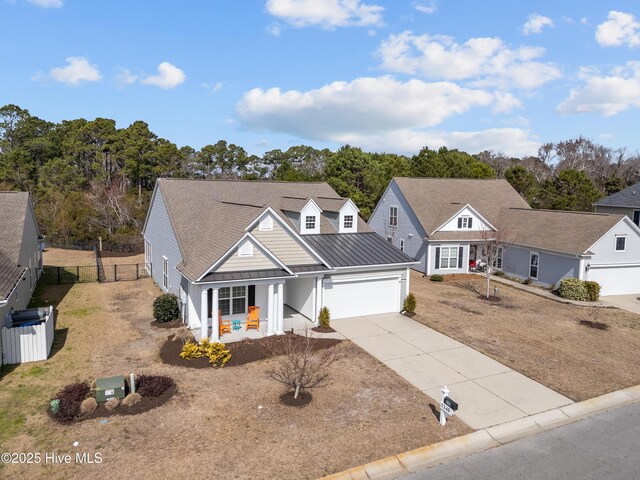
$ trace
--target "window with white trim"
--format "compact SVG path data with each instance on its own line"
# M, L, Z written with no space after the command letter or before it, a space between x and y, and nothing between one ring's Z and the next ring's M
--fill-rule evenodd
M219 289L219 308L223 316L242 314L246 312L247 292L246 286L235 286L233 287L227 287Z
M494 258L493 259L493 264L492 266L497 269L502 269L503 259L503 246L502 248L501 246L496 249Z
M145 268L149 274L151 273L152 255L152 246L148 240L145 240Z
M618 252L622 252L626 251L626 236L622 235L616 235L615 240L615 251Z
M273 218L268 215L266 216L260 220L259 226L259 230L262 231L272 231L273 229Z
M389 226L397 227L398 221L398 207L392 206L389 210Z
M462 217L458 217L458 228L461 229L471 229L473 224L473 218L469 216L460 216Z
M452 246L450 247L440 247L440 269L451 269L458 268L459 248L458 246Z
M316 216L314 215L309 215L305 216L305 229L308 230L315 230L316 226Z
M239 247L238 252L238 256L243 257L248 257L253 256L253 245L249 240L245 240L245 242Z
M530 265L529 276L534 279L538 279L539 267L539 253L535 252L530 252Z
M168 259L163 257L163 281L162 279L163 285L163 287L166 291L168 288Z
M638 226L640 226L640 210L634 210L633 215L633 223L637 225Z
M400 239L399 242L399 248L403 253L405 249L405 241L404 239Z
M345 215L343 219L343 228L346 229L351 229L353 228L354 216L352 215Z

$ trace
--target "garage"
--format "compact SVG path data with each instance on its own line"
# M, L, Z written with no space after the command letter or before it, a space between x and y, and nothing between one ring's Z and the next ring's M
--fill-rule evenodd
M607 265L605 266L591 265L588 274L588 280L598 282L601 287L601 295L619 295L640 293L640 265L625 265L617 266Z
M300 313L310 319L313 319L314 315L313 308L314 308L313 293L313 289L315 282L315 277L310 277L308 278L302 278L287 280L284 292L285 297L284 301L287 305Z
M332 319L395 312L400 311L400 276L388 276L355 277L346 277L334 276L324 281L324 306L329 308Z

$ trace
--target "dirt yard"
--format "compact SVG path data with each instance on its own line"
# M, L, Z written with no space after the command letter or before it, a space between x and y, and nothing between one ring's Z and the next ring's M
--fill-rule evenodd
M91 477L130 478L134 468L137 478L163 478L195 474L208 478L261 479L311 479L471 431L454 417L443 430L429 405L431 400L349 341L338 344L340 358L332 365L330 386L313 391L313 401L304 408L287 407L278 402L283 388L265 374L274 359L220 369L192 369L160 364L158 350L170 331L150 327L152 300L160 293L149 278L141 281L50 287L36 292L37 303L58 302L57 338L53 355L47 362L4 367L0 383L0 445L8 452L102 453L103 461L100 465L6 465L0 469L0 477L29 478L84 478ZM133 372L170 375L178 385L178 393L162 407L134 416L112 417L104 424L95 419L68 426L57 425L44 412L49 398L63 386L73 381Z
M574 400L579 401L640 383L640 362L637 355L640 350L640 316L613 308L578 307L553 301L495 282L490 286L499 288L500 301L495 303L480 299L477 292L484 292L485 279L472 275L458 275L445 277L444 283L433 282L412 271L411 286L418 303L415 319L490 356L508 366ZM581 324L580 321L605 324L604 330Z
M47 248L44 253L43 258L44 265L53 266L84 266L95 265L95 254L93 250L71 250L55 248ZM111 252L104 251L102 254L103 265L126 264L144 263L144 254L134 254Z

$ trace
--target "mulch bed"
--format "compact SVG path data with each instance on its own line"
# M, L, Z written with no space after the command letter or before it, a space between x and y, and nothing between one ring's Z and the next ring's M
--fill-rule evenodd
M315 326L317 327L314 327L310 330L320 333L333 333L337 331L331 327L325 327Z
M179 319L176 320L168 322L158 322L155 320L150 322L150 325L155 328L163 329L167 329L178 328L186 325Z
M488 297L487 297L484 295L478 295L478 298L485 301L494 302L499 302L502 300L501 297L494 296L492 295Z
M225 367L244 365L249 363L266 359L272 357L270 350L266 346L267 340L272 348L278 349L280 343L284 340L285 336L271 336L258 339L246 339L241 341L226 344L226 348L231 352L231 358L225 365ZM172 334L163 345L160 351L160 357L163 363L176 366L192 368L211 368L208 358L204 357L196 359L184 359L180 357L183 345L180 340L174 340ZM343 340L326 338L313 338L313 345L314 349L322 349L331 347L336 345ZM293 334L302 341L304 337ZM286 336L293 335L288 333Z
M140 402L132 406L120 405L110 412L103 404L98 406L96 410L84 416L80 417L77 421L83 421L92 419L116 416L137 415L148 411L158 407L166 403L177 391L176 385L174 384L160 396L156 397L142 397Z
M286 392L280 396L280 401L283 405L296 407L301 408L307 405L311 402L313 398L311 393L307 391L299 392L298 399L294 398L294 392Z
M414 312L404 312L403 315L409 318L411 318L415 317L416 313Z

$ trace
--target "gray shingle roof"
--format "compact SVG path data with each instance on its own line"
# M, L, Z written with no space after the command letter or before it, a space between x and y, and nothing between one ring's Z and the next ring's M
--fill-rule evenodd
M328 184L323 182L291 182L212 180L158 179L158 188L164 199L183 259L177 268L191 280L196 280L245 234L245 228L263 212L267 207L271 207L285 222L295 230L295 224L284 214L283 207L289 209L302 208L309 198L318 199L318 203L326 203L333 208L340 202L345 203ZM320 221L321 233L336 233L335 229L328 219L321 215ZM362 231L370 232L371 228L359 218L358 228Z
M305 235L304 238L317 253L332 267L341 267L375 265L400 264L416 261L392 245L376 233L358 233L344 234L328 235Z
M20 278L25 268L18 265L21 247L23 239L24 226L29 205L29 192L0 192L0 300L6 300L13 287Z
M475 209L492 224L497 221L497 217L504 208L531 208L527 203L505 179L469 179L447 178L409 178L399 177L394 179L428 235L432 233L467 204L471 205Z
M600 200L594 203L594 205L601 206L614 206L636 208L640 208L640 183L636 183L636 184Z

